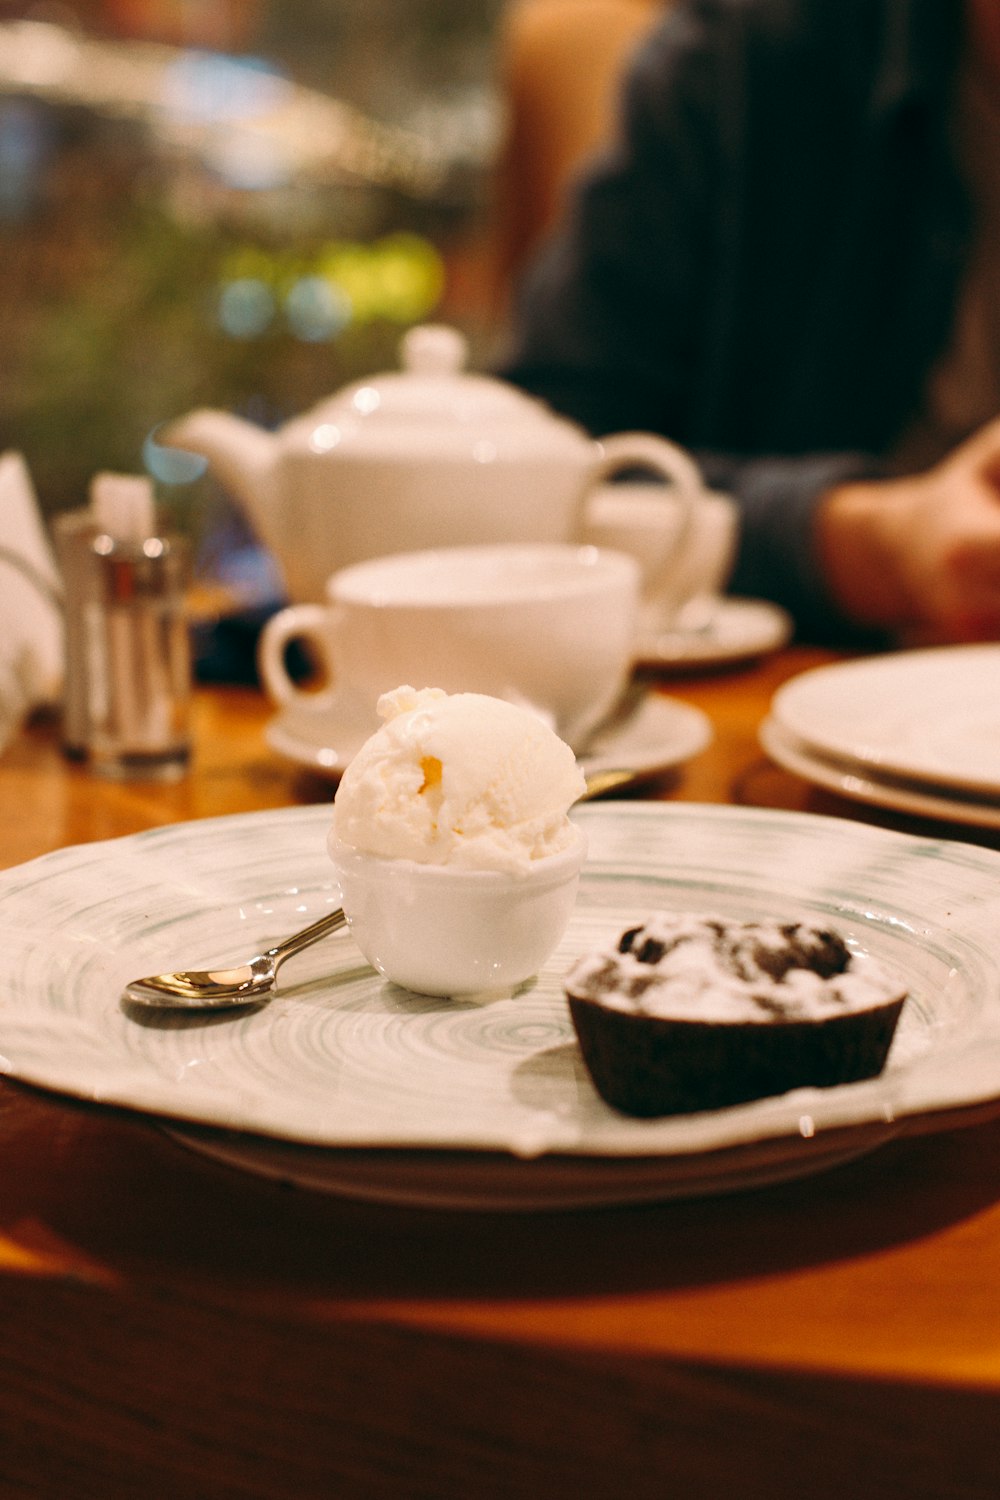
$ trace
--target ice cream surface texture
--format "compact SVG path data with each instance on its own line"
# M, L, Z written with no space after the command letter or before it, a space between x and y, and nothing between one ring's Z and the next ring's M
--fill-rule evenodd
M540 858L565 850L574 838L567 811L586 789L572 750L530 709L477 693L447 694L436 687L417 690L405 685L380 697L377 713L385 722L347 765L335 798L332 837L360 851L389 858L478 870L528 871Z

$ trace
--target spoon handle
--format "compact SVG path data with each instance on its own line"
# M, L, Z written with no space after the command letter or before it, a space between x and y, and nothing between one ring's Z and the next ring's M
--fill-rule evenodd
M329 934L345 926L347 921L343 908L337 908L267 951L266 956L272 959L275 970L284 960L297 953Z

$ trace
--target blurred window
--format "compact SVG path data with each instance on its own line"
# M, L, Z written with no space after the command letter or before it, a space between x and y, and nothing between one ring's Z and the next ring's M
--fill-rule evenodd
M24 452L46 513L81 504L96 470L150 471L182 525L204 526L206 479L183 464L157 463L156 432L163 422L198 404L225 406L273 426L350 380L394 365L405 326L432 316L465 325L473 338L483 317L467 262L485 206L498 129L492 42L502 0L96 0L16 6L0 2L0 326L3 330L4 378L0 385L0 448Z

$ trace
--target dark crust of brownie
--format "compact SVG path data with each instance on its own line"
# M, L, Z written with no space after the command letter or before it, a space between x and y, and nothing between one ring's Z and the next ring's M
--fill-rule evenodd
M645 1118L722 1108L805 1086L827 1087L875 1077L884 1067L905 997L901 995L884 1004L823 1019L762 1023L692 1021L621 1011L589 998L568 993L569 1009L587 1068L602 1099L624 1114Z

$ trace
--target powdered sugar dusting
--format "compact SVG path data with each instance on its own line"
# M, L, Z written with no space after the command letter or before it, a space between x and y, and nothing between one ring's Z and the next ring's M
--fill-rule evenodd
M705 1021L769 1022L820 1019L883 1005L903 993L903 986L868 955L852 953L838 932L806 922L735 922L708 915L660 913L624 933L616 944L580 959L567 976L567 990L615 1009L638 1014Z

